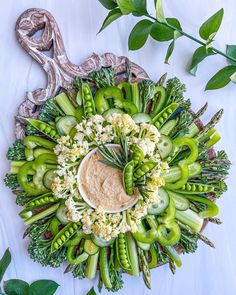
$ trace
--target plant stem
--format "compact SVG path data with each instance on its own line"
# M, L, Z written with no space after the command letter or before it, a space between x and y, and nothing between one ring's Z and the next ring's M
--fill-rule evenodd
M173 31L177 31L182 35L190 39L203 46L207 45L202 41L181 30L167 23L164 23L159 21L155 18L148 14L144 15L150 19L151 19L160 24L164 25L164 26L169 28L173 30ZM223 56L229 60L236 62L236 59L228 55L214 47L208 47L211 49L216 53L222 56Z

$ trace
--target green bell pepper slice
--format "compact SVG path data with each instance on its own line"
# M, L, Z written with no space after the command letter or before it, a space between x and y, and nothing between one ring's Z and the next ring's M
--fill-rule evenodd
M178 150L184 147L188 147L190 150L190 154L186 159L182 160L178 163L178 165L181 171L181 178L177 181L174 183L167 183L165 186L167 189L174 190L181 188L187 181L189 177L189 171L188 166L196 161L198 157L198 148L196 143L195 140L187 137L180 137L173 141L174 150Z
M113 86L104 88L98 90L95 96L94 101L96 108L98 113L101 114L108 110L110 108L109 101L110 100L112 100L115 107L118 108L124 109L127 113L131 114L131 115L137 112L137 107L131 102L127 101L124 99L122 91L117 87Z
M43 177L46 172L47 171L51 169L55 169L57 163L57 159L56 155L48 154L43 154L39 156L38 156L35 161L25 163L24 165L20 167L18 174L18 181L21 187L25 192L31 196L36 196L48 192L48 189L44 186L43 181ZM33 181L29 182L27 177L32 171L34 172L33 179Z
M125 100L131 102L132 102L132 92L130 83L126 82L123 82L119 83L117 87L125 92Z

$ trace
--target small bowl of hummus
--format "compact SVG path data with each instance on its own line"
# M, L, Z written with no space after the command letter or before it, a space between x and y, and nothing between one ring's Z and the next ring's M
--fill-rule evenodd
M100 152L99 152L98 148L95 148L86 155L79 166L77 179L78 187L81 196L88 205L93 208L102 208L105 212L112 213L116 213L124 211L131 207L136 203L139 198L139 195L137 189L133 196L128 196L125 192L123 185L123 171L119 169L111 167L101 162L100 160L104 159ZM116 144L107 144L106 147L110 149L118 149L121 147Z

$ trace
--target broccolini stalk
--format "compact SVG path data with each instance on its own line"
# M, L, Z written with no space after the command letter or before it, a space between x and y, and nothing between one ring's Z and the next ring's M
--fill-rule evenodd
M115 292L123 288L122 272L118 270L115 269L115 260L114 262L115 256L115 252L114 245L111 246L111 251L109 261L109 271L110 279L112 286L112 287L109 291Z
M103 88L116 85L115 84L115 69L113 68L102 68L102 69L98 71L94 71L88 74L88 80L94 82L97 87L99 88Z
M73 270L72 273L74 278L77 278L81 280L85 278L85 263L81 263L77 265L76 265Z
M183 110L179 115L177 124L176 125L171 132L170 135L171 138L174 139L178 137L185 136L185 135L187 136L189 132L189 127L194 120L194 119L193 115L188 112L187 110Z
M141 106L141 112L145 112L147 107L148 102L152 99L153 99L155 92L155 83L153 81L149 80L145 80L138 84L139 89L139 93L141 101L142 101Z
M166 106L174 102L181 103L184 99L183 95L186 90L186 88L185 84L182 84L180 80L176 77L173 78L168 80L166 84L166 89L167 95L166 102Z
M11 189L12 190L14 190L18 188L19 186L19 184L17 178L17 174L10 174L8 172L5 176L4 181L5 185Z
M16 199L16 204L22 206L23 206L27 203L32 199L32 197L28 195L24 192L21 190L14 190L13 193L17 196Z
M13 160L17 161L24 160L26 159L25 154L25 146L24 146L22 141L18 139L14 142L13 146L8 149L7 155L7 159L9 160Z
M64 113L57 105L54 98L50 98L52 99L47 100L41 107L39 112L38 119L46 122L50 121L54 121L56 117L62 116L65 115Z
M198 239L199 239L197 234L186 230L187 229L182 229L181 232L181 237L179 243L178 242L179 246L183 249L184 253L193 253L197 250L198 244L197 246Z

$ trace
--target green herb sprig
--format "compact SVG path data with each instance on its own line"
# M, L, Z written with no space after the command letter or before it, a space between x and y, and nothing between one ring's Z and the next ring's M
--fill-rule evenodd
M225 53L212 46L213 44L214 38L221 25L224 13L223 8L218 11L204 22L200 27L199 32L199 36L202 38L197 38L185 32L182 28L180 22L177 18L166 18L163 11L162 0L154 0L154 3L156 11L156 16L154 17L147 12L146 0L98 0L109 12L102 25L100 32L113 22L122 16L130 14L137 17L147 17L137 23L133 28L129 36L128 45L130 50L137 50L144 46L149 36L158 42L170 41L165 58L165 63L169 63L169 60L174 50L178 38L184 36L200 45L193 54L190 66L188 70L190 74L195 76L197 71L198 66L202 61L211 56L217 54L226 58L228 62L228 65L218 71L206 84L205 90L214 90L224 87L231 82L236 83L236 45L227 45Z

